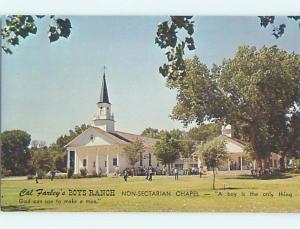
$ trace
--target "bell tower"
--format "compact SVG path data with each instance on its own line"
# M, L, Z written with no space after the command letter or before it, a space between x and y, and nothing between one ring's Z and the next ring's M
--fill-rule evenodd
M97 110L93 118L92 125L96 127L98 127L108 132L114 132L114 126L115 120L114 122L114 117L111 111L111 104L109 101L109 99L107 87L105 75L104 71L102 82L100 97L99 101L97 104Z

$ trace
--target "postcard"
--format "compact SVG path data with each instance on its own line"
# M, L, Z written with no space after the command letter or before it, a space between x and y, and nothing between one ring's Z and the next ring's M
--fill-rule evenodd
M52 15L9 15L1 17L1 143L1 211L90 212L300 212L300 73L299 16L74 16Z

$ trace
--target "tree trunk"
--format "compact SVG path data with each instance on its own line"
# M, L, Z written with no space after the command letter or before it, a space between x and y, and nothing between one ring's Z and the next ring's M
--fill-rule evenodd
M281 154L280 163L280 171L283 171L281 172L285 171L286 166L285 161L286 156L286 152L281 152L280 156Z
M216 176L215 172L215 168L213 166L213 190L215 190L215 174Z
M253 149L253 155L255 158L257 164L257 168L258 167L262 168L262 161L260 156L258 152L257 145L257 128L256 123L251 123L250 126L250 142Z

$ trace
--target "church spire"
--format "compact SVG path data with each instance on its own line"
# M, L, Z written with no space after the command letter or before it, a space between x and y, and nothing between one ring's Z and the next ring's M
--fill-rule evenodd
M104 71L103 77L101 90L99 103L106 103L110 104L108 94L107 86L106 84L105 73Z
M92 123L93 126L103 129L105 131L110 132L114 132L114 117L111 111L111 104L109 101L108 93L105 76L105 68L104 66L104 71L100 96L100 99L98 103L97 101L97 110L93 118Z

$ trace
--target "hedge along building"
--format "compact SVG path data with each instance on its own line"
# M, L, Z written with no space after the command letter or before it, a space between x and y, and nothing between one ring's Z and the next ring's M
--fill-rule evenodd
M96 173L105 173L107 174L115 172L117 167L121 171L132 166L129 162L127 155L124 152L124 147L129 144L137 140L141 140L143 143L145 148L144 152L137 155L138 159L134 166L135 167L157 167L158 163L156 158L153 153L153 149L157 139L142 136L134 134L117 131L115 129L115 123L114 116L111 110L111 104L109 99L106 81L104 72L103 78L99 102L97 104L97 110L93 118L91 127L86 130L75 138L65 146L68 153L67 168L73 170L75 174L79 174L81 169L86 169L89 174Z

